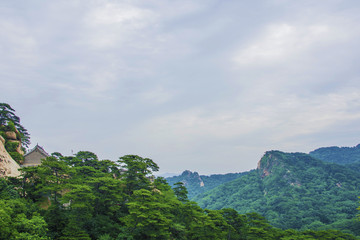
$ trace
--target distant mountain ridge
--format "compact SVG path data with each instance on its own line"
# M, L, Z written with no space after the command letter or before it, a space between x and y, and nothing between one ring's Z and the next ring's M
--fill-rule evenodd
M259 162L258 168L241 177L196 196L193 200L199 203L200 207L211 209L233 208L241 213L258 212L266 217L274 226L285 229L291 228L296 229L322 229L333 228L359 234L360 223L354 220L357 214L358 200L360 193L360 172L338 164L325 162L304 153L286 153L279 151L267 151Z
M323 147L315 150L309 153L309 154L315 158L328 162L335 163L343 165L347 164L360 163L360 144L356 145L358 146L350 147L338 147L334 146L330 147Z
M246 174L248 172L240 173L217 174L214 174L209 176L205 175L201 175L197 172L193 172L189 170L185 170L181 175L166 178L167 182L172 186L178 182L183 182L186 187L188 191L188 198L193 199L197 195L203 193L212 189L220 185L231 181Z

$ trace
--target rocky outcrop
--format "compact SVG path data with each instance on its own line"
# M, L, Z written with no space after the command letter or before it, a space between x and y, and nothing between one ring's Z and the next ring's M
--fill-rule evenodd
M15 132L13 131L7 131L6 133L5 131L6 138L10 140L17 140L17 136Z
M284 168L284 165L287 161L288 156L284 153L280 151L274 150L270 151L267 151L258 163L257 168L257 170L262 178L264 178L272 174L277 169Z
M197 182L198 183L200 187L204 187L204 183L199 174L197 173L199 172L192 172L188 170L185 170L181 175L182 178L185 178L181 181L183 182L185 186L188 186L189 182L193 183Z
M12 158L6 150L4 144L5 144L5 140L1 135L0 138L0 177L10 176L11 177L18 177L20 174L20 170L19 172L20 167Z
M276 156L272 151L268 151L270 152L266 152L264 156L262 157L258 163L257 168L260 173L262 178L269 176L272 172L272 168L277 165L279 164L279 162Z

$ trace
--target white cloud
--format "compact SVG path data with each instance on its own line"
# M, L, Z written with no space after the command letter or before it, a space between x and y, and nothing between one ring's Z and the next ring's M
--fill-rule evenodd
M38 63L37 48L37 41L33 37L30 32L21 22L10 19L1 19L0 24L0 29L1 34L0 43L1 59L6 63L10 65L9 63L13 63L12 67L13 66L21 65L25 67L34 67Z
M14 102L28 114L23 118L33 122L32 134L40 142L64 149L80 146L115 160L121 152L157 156L153 160L168 164L169 171L177 171L197 165L202 172L215 172L227 164L227 171L245 170L255 165L262 152L270 149L293 150L312 149L309 140L321 144L339 136L335 130L344 133L343 142L334 144L344 144L358 138L359 104L359 58L358 3L338 5L339 1L332 1L326 5L312 1L278 1L276 6L269 0L260 5L249 1L175 1L169 0L111 1L107 0L81 1L19 3L10 1L1 5L0 28L0 61L3 95L4 101ZM80 143L78 138L53 137L59 134L71 136L74 131L84 139ZM102 125L101 131L89 131L93 126L97 126L100 121ZM41 112L40 117L32 112ZM242 156L242 163L236 162Z
M223 142L230 142L235 139L248 144L247 146L252 147L260 142L268 142L279 147L286 146L289 140L303 137L310 138L315 135L321 133L331 132L333 128L355 121L360 121L360 112L353 109L360 109L360 91L350 89L346 89L337 93L333 93L310 98L302 98L295 95L283 96L278 96L259 105L255 102L248 102L249 107L243 107L237 108L234 105L230 108L226 105L227 110L219 110L219 105L215 108L201 109L193 109L160 116L145 121L141 126L137 126L134 135L138 136L142 135L151 136L151 143L144 140L146 145L162 149L165 151L182 151L186 152L202 143L215 142L220 145ZM264 99L258 99L259 102Z
M167 102L171 100L176 94L173 90L164 88L163 86L159 86L152 88L140 93L140 97L145 104L162 104Z
M273 140L279 143L284 143L289 139L294 138L298 138L302 136L307 136L309 137L318 133L323 133L330 132L335 128L353 121L360 121L360 112L353 110L356 109L360 109L360 103L358 100L360 96L360 90L355 90L347 89L336 93L331 93L324 95L320 95L311 99L295 98L291 104L280 106L279 111L275 111L274 114L273 119L276 124L274 127L278 128L280 134L272 137ZM285 103L288 100L284 99Z
M131 43L133 37L141 36L141 31L150 25L154 24L154 15L150 10L123 3L108 3L95 6L85 15L83 22L88 26L87 37L89 42L93 47L102 49L116 48L121 46L125 42Z
M143 20L145 16L149 14L149 11L135 7L130 5L111 3L107 3L92 10L87 19L90 24L95 25L123 24L128 24L134 27L140 27L144 26Z
M271 24L267 26L262 34L246 46L242 47L236 54L234 58L235 63L240 66L253 66L272 65L281 63L282 64L288 61L302 57L314 48L322 45L320 44L328 44L329 41L338 41L341 36L337 34L337 30L327 25L321 24L314 24L309 26L284 23L278 24Z

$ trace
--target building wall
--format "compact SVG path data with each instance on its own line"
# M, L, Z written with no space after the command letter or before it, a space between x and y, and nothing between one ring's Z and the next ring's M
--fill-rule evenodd
M37 149L34 150L34 151L25 156L25 160L24 161L23 166L33 166L40 165L41 163L41 159L45 159L47 156L42 153Z

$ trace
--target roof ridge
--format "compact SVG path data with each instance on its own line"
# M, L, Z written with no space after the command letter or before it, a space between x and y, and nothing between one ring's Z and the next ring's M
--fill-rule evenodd
M24 157L35 151L37 149L39 149L39 151L48 157L50 156L44 149L44 148L37 144L36 146L24 155Z

